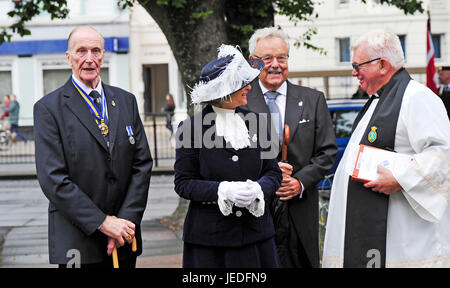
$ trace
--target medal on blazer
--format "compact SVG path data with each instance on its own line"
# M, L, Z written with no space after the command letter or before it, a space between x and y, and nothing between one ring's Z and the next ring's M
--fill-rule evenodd
M100 122L101 122L98 126L102 135L105 136L107 136L109 132L109 127L105 124L103 119L101 119Z
M105 137L107 136L109 132L109 128L106 123L108 119L107 120L106 109L106 101L103 89L102 88L101 95L101 111L99 111L97 107L91 99L86 93L72 78L72 82L82 97L91 112L97 120L96 121L99 129L102 135Z
M131 143L132 145L135 144L135 140L133 136L133 132L131 128L131 126L126 126L127 133L128 133L130 145Z

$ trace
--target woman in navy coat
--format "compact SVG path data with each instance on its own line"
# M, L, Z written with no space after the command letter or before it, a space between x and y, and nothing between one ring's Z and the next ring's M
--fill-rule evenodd
M192 102L196 104L207 104L203 110L182 122L177 132L177 143L175 169L175 190L181 197L191 200L184 224L184 241L183 268L211 268L216 267L231 268L246 267L257 268L278 267L279 263L274 240L274 228L270 211L266 205L275 194L281 183L282 175L276 160L269 158L270 153L265 154L271 147L266 122L255 114L241 107L247 103L246 94L251 88L249 83L256 78L264 67L263 61L256 59L246 60L236 48L223 44L219 49L218 58L207 64L201 72L200 82L196 84L191 94Z

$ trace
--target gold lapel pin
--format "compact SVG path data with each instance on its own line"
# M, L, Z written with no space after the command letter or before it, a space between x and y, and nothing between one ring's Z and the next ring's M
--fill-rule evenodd
M115 101L113 99L111 103L114 108L116 105Z

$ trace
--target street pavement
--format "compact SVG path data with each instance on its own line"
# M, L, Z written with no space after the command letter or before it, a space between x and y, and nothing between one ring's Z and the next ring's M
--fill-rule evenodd
M0 268L46 268L57 267L49 263L47 226L48 214L47 216L48 201L43 194L37 181L33 176L32 166L28 177L4 180L0 180ZM174 192L173 175L153 175L151 179L150 190L147 208L144 214L142 225L143 253L138 259L137 268L174 268L181 267L182 253L181 231L173 231L160 223L161 218L171 215L178 205L178 195ZM4 166L10 166L10 170L2 166L0 172L8 170L8 175L13 175L12 170L19 169L26 171L26 167L15 168L9 165L0 165Z

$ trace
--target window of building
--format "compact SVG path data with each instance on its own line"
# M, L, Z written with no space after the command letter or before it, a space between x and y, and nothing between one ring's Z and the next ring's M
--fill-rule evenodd
M0 71L0 102L4 101L3 100L3 96L7 95L12 93L12 82L11 71ZM2 113L0 113L0 114L4 114Z
M339 62L343 63L347 63L350 62L350 39L348 38L340 38L342 39L338 39L339 47Z
M432 35L432 40L435 53L435 59L437 59L441 58L441 36L443 35L437 34L439 35L434 34L436 35Z

